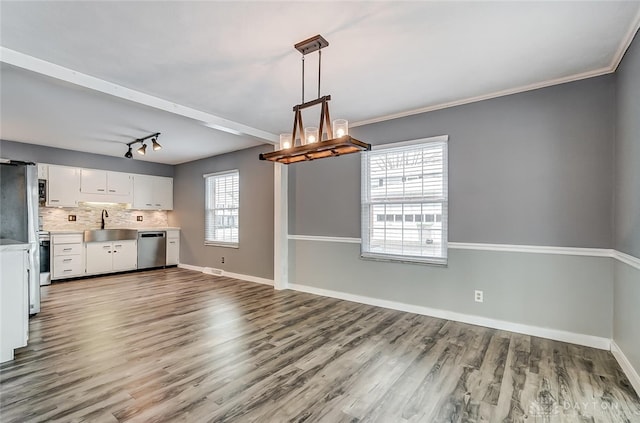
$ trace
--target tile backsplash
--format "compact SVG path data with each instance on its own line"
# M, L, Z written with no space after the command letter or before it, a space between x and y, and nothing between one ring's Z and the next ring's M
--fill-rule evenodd
M110 204L106 205L82 204L78 207L74 208L62 208L40 207L39 212L44 230L76 230L99 229L101 224L101 213L103 209L107 210L109 217L105 218L105 228L141 228L168 227L168 222L167 211L131 210L126 208L125 204ZM76 221L69 221L69 215L76 215ZM136 221L137 216L143 216L143 221Z

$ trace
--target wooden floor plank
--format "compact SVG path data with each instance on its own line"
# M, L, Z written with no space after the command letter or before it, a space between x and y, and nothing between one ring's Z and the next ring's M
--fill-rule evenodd
M31 318L29 346L16 351L15 360L0 365L0 421L5 422L294 422L547 422L640 422L640 400L612 355L605 351L298 292L274 290L270 287L176 268L170 268L55 283L42 289L42 312Z

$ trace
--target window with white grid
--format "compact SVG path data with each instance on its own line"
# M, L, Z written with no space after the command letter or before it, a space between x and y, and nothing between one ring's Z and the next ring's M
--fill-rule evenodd
M385 260L446 265L447 261L448 184L447 179L447 136L426 139L385 145L374 147L372 151L363 153L361 170L362 174L362 257Z
M222 172L203 175L205 179L205 245L211 245L237 247L239 242L239 174L238 170L233 170Z

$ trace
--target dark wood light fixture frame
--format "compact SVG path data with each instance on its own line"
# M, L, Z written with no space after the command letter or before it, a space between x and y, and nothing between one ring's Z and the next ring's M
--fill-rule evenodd
M302 55L302 103L293 107L294 114L291 147L259 155L260 160L264 160L287 164L318 159L371 150L371 145L355 139L349 135L334 138L328 103L331 99L330 95L320 97L321 57L321 49L330 45L320 34L298 43L294 46ZM304 103L304 55L318 50L319 57L318 74L318 98ZM302 110L313 107L321 104L320 120L318 128L319 140L314 143L303 144L304 136L304 128L302 118ZM298 134L303 145L295 146ZM326 131L327 137L326 141L322 139Z

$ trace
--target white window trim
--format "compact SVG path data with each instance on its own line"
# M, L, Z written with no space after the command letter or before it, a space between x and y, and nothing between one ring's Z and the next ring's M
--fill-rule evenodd
M376 151L393 148L406 147L419 144L440 142L444 143L443 160L443 171L447 182L444 186L444 196L446 200L443 204L446 211L442 216L443 234L445 234L442 241L442 250L446 256L443 257L424 257L383 254L365 251L365 247L368 242L368 228L365 228L365 222L361 221L361 258L367 260L401 263L430 265L446 267L448 264L448 238L449 232L448 223L449 215L448 210L449 206L448 183L448 135L437 136L412 140L376 145L372 146L372 150ZM361 196L364 195L364 185L365 181L363 178L363 186L361 189ZM366 156L367 152L363 152L362 161L367 160ZM366 180L371 179L367 176ZM362 212L362 203L361 205L361 214Z
M205 181L205 209L204 207L205 215L205 225L204 232L203 236L205 237L204 246L210 246L239 249L239 223L238 226L238 242L211 241L206 241L206 218L207 208L206 204L207 188ZM229 170L203 174L203 178L206 182L207 177L214 177L223 176L229 174L238 174L238 181L239 179L239 169L233 169ZM238 204L238 219L240 214L239 211L240 208ZM240 189L238 185L238 193Z

